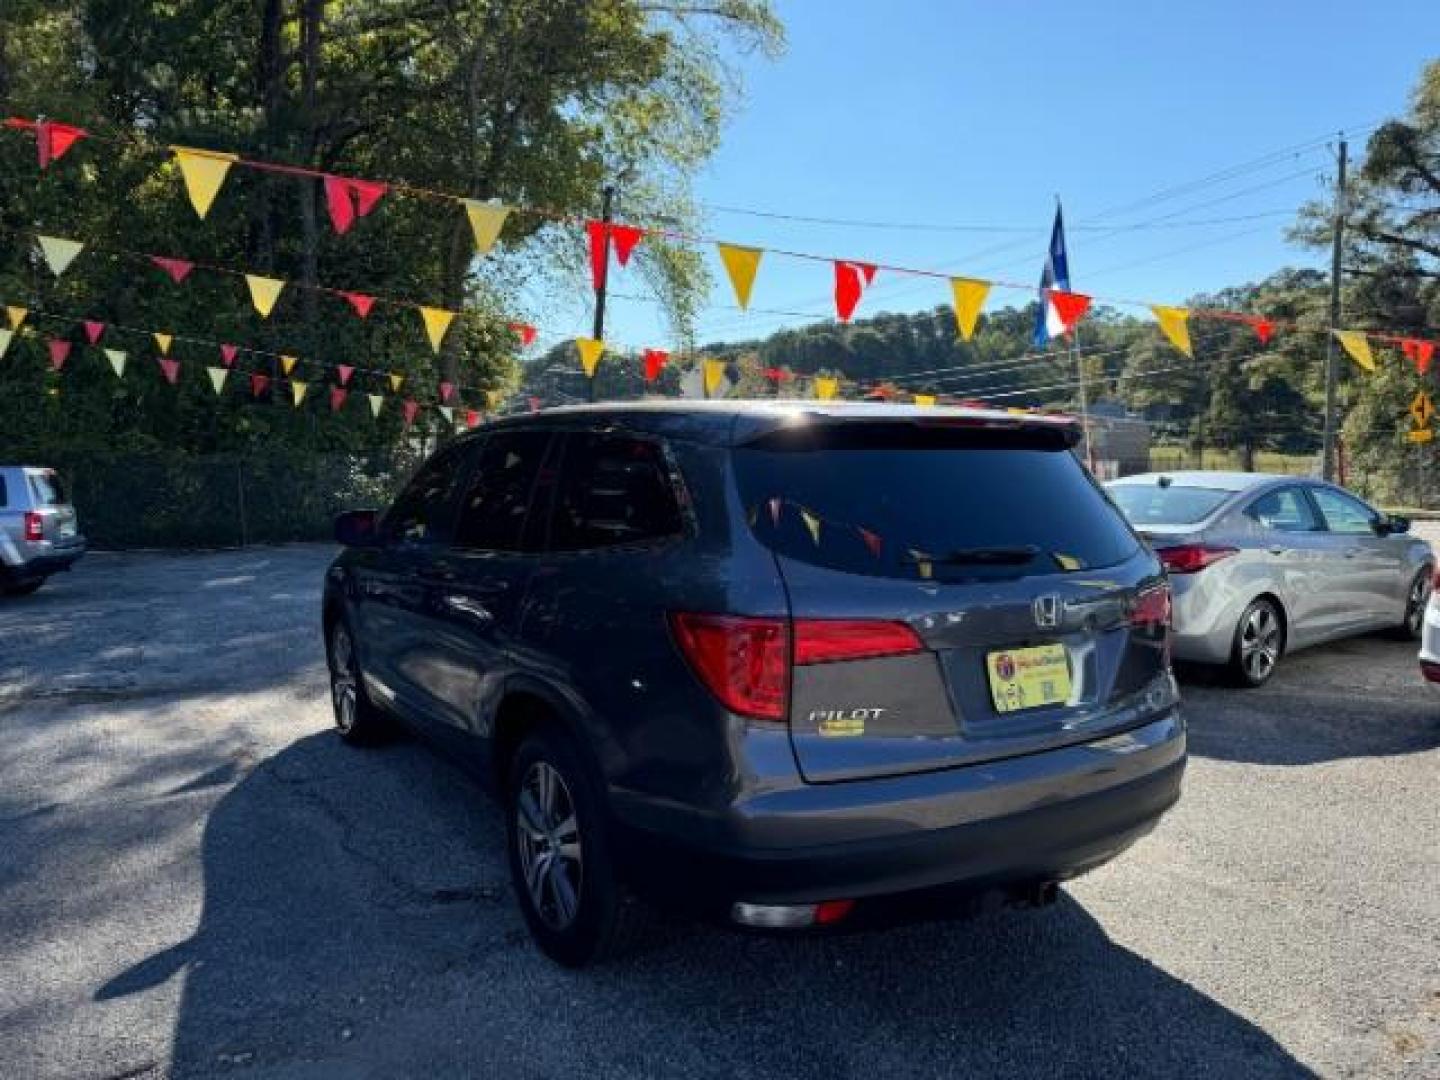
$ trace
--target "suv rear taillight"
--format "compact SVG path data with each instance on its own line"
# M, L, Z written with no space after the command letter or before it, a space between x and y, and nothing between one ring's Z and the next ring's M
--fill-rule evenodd
M1237 553L1238 549L1232 547L1204 544L1183 544L1174 546L1156 549L1156 553L1167 570L1173 574L1183 574L1194 573L1204 569L1214 563Z
M784 719L788 693L789 641L787 619L688 613L671 613L672 632L689 662L712 694L730 711L756 719L779 721Z
M24 515L24 537L27 542L38 542L44 539L44 525L42 516L36 511L27 511Z
M1138 594L1131 609L1129 621L1133 626L1158 626L1168 628L1171 623L1172 612L1171 591L1167 585L1160 585Z
M778 721L785 719L793 645L793 663L798 666L908 654L923 651L923 641L904 623L876 620L784 619L681 612L670 615L674 635L688 661L712 694L730 711L755 719Z

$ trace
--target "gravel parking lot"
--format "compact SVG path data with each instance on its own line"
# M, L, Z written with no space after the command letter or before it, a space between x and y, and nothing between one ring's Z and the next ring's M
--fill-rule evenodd
M553 968L530 947L507 885L498 815L471 781L409 741L366 752L345 749L331 733L317 620L324 547L193 555L93 555L30 598L0 603L0 1075L11 1077L269 1076L724 1077L1331 1075L1440 1076L1440 699L1420 683L1411 646L1371 637L1291 657L1266 689L1247 693L1187 680L1193 759L1181 805L1128 856L1067 888L1056 906L944 925L823 939L771 939L675 921L635 960L580 975Z

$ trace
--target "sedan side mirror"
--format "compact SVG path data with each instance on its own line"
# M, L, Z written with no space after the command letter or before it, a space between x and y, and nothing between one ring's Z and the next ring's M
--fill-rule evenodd
M1377 520L1374 526L1377 535L1383 536L1408 533L1412 524L1409 519L1401 516L1387 515Z
M346 547L378 547L381 543L378 525L379 515L377 511L369 509L345 511L335 517L334 534L337 542Z

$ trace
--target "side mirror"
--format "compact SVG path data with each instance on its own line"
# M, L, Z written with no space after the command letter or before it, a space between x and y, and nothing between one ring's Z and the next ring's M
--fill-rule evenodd
M337 542L346 547L379 547L381 542L378 525L379 517L377 511L367 509L342 512L334 520L334 534Z
M1409 533L1411 525L1410 519L1400 516L1388 515L1376 521L1375 530L1380 536Z

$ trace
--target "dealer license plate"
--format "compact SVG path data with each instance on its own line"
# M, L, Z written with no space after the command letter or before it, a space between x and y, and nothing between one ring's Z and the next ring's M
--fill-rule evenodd
M1059 643L987 653L986 662L993 703L997 712L1003 713L1064 703L1071 695L1071 681L1066 648Z

